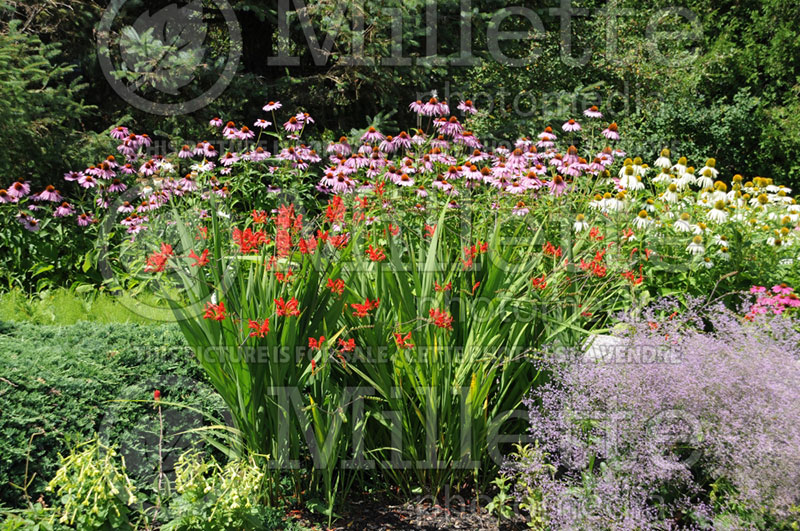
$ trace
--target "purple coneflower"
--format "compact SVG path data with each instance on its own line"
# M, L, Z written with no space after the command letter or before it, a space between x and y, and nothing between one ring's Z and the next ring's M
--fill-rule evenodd
M48 185L45 189L37 195L33 196L33 201L41 201L60 202L63 198L53 185Z
M126 191L127 187L120 179L116 178L115 177L109 187L109 191L114 193Z
M567 185L563 178L559 175L555 175L551 180L546 183L551 193L555 196L559 196L563 194L567 189Z
M191 147L188 145L183 145L181 149L178 154L178 157L184 159L188 158L192 158L194 154L192 151Z
M583 111L583 114L588 117L593 118L602 118L602 114L599 110L597 106L593 105L591 107Z
M575 119L570 119L562 125L562 129L566 132L575 132L581 130L581 126Z
M139 169L139 173L145 176L151 176L155 173L156 169L156 165L154 160L150 159L143 164Z
M238 131L236 135L239 139L243 140L247 140L251 139L255 137L255 133L246 126L242 126L242 128Z
M95 222L96 220L91 213L89 214L83 213L78 216L77 221L78 225L84 227L90 224Z
M385 137L373 127L371 125L367 131L362 135L361 140L363 142L378 142L383 141Z
M97 186L97 182L93 176L89 175L83 175L78 181L79 185L84 188L93 188Z
M20 213L17 215L17 219L23 226L23 227L32 232L38 231L40 227L37 219L24 213Z
M264 111L269 112L276 110L282 107L282 103L274 101L269 101L263 108Z
M529 213L529 209L526 207L524 201L520 201L513 207L512 212L513 214L519 216L523 216Z
M602 131L603 137L604 135L607 139L614 140L618 140L620 137L618 131L618 127L616 122L611 122L607 128Z
M118 126L111 130L110 136L115 139L122 140L129 136L129 131L126 127L122 126Z
M53 215L58 218L59 217L64 217L72 215L75 211L73 207L67 202L62 202L55 210Z
M288 132L292 133L301 131L303 128L303 124L298 120L296 116L292 116L288 121L284 123L284 129Z
M0 204L16 202L17 200L9 194L7 190L5 189L0 189Z
M471 100L464 100L466 101L461 101L457 107L457 109L462 111L465 115L478 113Z
M230 166L240 160L240 156L236 153L226 152L221 158L220 160L223 166Z
M268 127L273 123L271 122L263 119L259 119L254 123L254 127L258 127L262 129L264 129Z
M218 117L214 117L209 121L209 125L216 128L221 127L223 124L222 119Z

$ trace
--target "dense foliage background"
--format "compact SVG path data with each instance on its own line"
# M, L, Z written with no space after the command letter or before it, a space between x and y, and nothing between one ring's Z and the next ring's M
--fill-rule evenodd
M429 90L471 97L486 111L478 135L485 140L532 133L528 124L564 117L595 103L625 131L625 140L643 156L655 157L664 145L652 145L651 137L689 158L717 157L723 175L770 176L790 185L800 182L800 163L792 156L800 147L800 4L789 0L688 0L676 4L666 0L654 2L586 0L571 2L575 15L565 33L555 1L538 0L526 3L543 21L545 33L541 39L501 42L499 51L510 57L526 57L536 48L540 53L532 63L514 67L497 61L487 46L487 35L507 1L473 0L470 14L460 12L460 1L437 1L436 50L446 61L424 61L434 41L427 38L424 0L367 2L316 0L306 2L305 14L309 17L321 43L328 34L334 41L325 64L316 64L296 15L297 4L289 1L290 40L281 37L278 26L278 2L230 1L242 30L242 59L231 85L209 106L187 117L161 117L134 109L113 92L97 61L96 29L108 1L0 0L0 73L5 81L0 88L0 140L5 148L0 156L0 171L6 178L23 176L38 185L59 181L61 173L107 153L107 136L95 135L120 122L157 138L177 141L199 137L209 117L216 112L231 120L256 115L266 98L280 99L288 109L302 108L316 118L320 132L365 127L364 115L381 124L394 120L398 101L411 101ZM402 55L411 59L409 66L368 65L348 66L345 60L354 38L363 40L366 57L390 58L395 17L387 15L391 8L402 13ZM209 28L204 44L212 59L225 56L230 45L218 10L207 0L203 2ZM471 19L472 52L477 64L465 65L459 59L463 26ZM126 12L157 12L171 1L126 1ZM350 21L340 27L342 8L346 15L364 9L365 30L350 30ZM300 56L300 66L269 65L267 59L280 51ZM525 19L516 15L503 21L499 30L533 31ZM658 32L681 29L676 39ZM569 35L571 50L564 48L562 35Z

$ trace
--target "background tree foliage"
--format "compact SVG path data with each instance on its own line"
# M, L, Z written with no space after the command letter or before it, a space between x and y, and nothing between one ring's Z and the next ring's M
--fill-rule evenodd
M482 138L496 141L539 131L543 121L557 120L581 111L587 105L600 104L609 119L619 121L627 149L652 158L665 146L696 160L715 155L724 174L767 175L785 183L800 184L800 164L794 155L800 150L800 4L789 0L701 0L641 2L632 0L575 0L570 5L576 12L566 33L557 0L537 0L523 3L541 19L545 33L540 37L526 18L513 15L501 20L506 0L473 0L463 14L460 0L436 1L436 61L426 60L434 46L424 0L314 0L288 1L288 34L279 31L280 1L230 0L242 30L242 60L230 87L209 106L188 116L162 117L132 108L112 90L97 62L96 29L107 0L0 0L0 115L4 148L0 163L6 181L19 174L40 184L58 181L62 172L82 165L104 151L97 135L118 122L173 143L202 137L210 114L233 120L255 117L266 99L280 99L288 109L300 108L315 116L320 137L329 138L336 132L365 127L368 120L388 126L413 127L404 105L431 89L446 97L472 97L484 111L477 125ZM230 45L221 14L210 0L203 0L209 79L217 75L212 64L225 56ZM490 50L488 35L493 30L526 32L533 38L499 43L499 52L514 59L536 55L526 64L511 67ZM329 36L331 47L313 54L299 21L307 16L321 45ZM125 13L154 12L175 2L128 0ZM473 65L462 59L462 30L469 22ZM266 60L281 52L301 58L297 66L275 65ZM353 43L368 60L352 65ZM406 58L407 66L386 64L393 55ZM396 48L392 34L402 35L402 49ZM563 39L571 41L568 54Z

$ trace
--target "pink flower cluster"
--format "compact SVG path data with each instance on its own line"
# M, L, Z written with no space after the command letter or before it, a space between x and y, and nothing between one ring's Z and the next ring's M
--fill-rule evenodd
M794 293L794 289L784 283L774 286L769 290L763 286L754 286L750 288L750 293L757 296L756 301L747 313L746 318L750 320L757 315L763 315L769 313L776 315L780 315L792 308L796 308L800 307L800 298Z

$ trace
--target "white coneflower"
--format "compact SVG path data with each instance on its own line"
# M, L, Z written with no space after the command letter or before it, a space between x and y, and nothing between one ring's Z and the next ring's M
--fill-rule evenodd
M700 174L703 175L708 171L713 179L717 178L719 172L715 167L716 162L714 158L710 158L706 160L706 165L700 169Z
M620 211L624 209L625 203L625 194L621 192L614 196L607 198L604 197L604 208L608 211Z
M674 227L677 231L682 232L689 232L692 230L691 226L689 222L691 216L685 212L681 214L679 219L674 223Z
M729 248L730 246L729 242L726 236L724 235L715 235L714 238L714 243L719 246L722 247Z
M654 178L653 177L653 182L657 184L668 184L673 181L673 177L666 168L663 168L659 174Z
M755 207L759 206L763 206L769 203L769 199L767 195L762 193L763 194L754 195L750 200L750 206Z
M701 265L708 269L713 268L714 264L709 257L704 257L703 262L702 260Z
M709 168L705 168L700 174L700 176L696 179L695 183L699 188L704 189L713 187L714 183L714 179L712 174Z
M648 198L643 204L642 208L648 212L654 212L656 209L655 204L652 198Z
M725 208L725 203L722 201L717 201L714 206L707 214L707 218L711 221L718 223L724 223L728 217L728 213Z
M674 183L670 183L666 191L662 195L662 200L668 203L673 203L678 201L679 197L677 192L679 187Z
M649 168L645 165L640 157L633 158L633 164L632 166L636 176L644 177Z
M589 208L595 209L603 211L604 209L604 200L602 195L596 194L593 199L589 203Z
M696 177L694 173L694 169L692 167L688 167L684 172L680 173L678 178L676 182L678 183L681 188L686 187L690 185L694 185L696 181Z
M669 149L664 148L661 152L659 158L655 161L654 166L664 169L671 168L671 163L669 159L670 153Z
M619 186L624 189L631 189L636 181L635 171L632 165L626 165L621 169L620 176Z
M635 227L639 229L643 229L647 227L651 224L653 220L649 218L649 216L646 210L641 210L637 216L632 222Z
M619 171L618 176L621 180L625 176L628 171L629 166L631 168L630 173L632 175L635 173L633 169L633 163L632 159L628 158L624 160L623 165Z
M693 233L699 235L704 234L707 230L707 226L705 223L699 222L696 224L691 226L691 229Z
M726 247L722 247L717 251L716 256L718 256L720 260L726 261L730 260L730 258L729 249Z
M705 248L703 245L703 237L698 235L693 237L693 238L689 244L686 248L686 251L693 255L700 255L705 252Z
M589 227L588 223L585 222L585 216L582 214L578 214L574 223L573 226L574 231L577 233L588 229Z
M687 161L686 157L680 157L677 163L671 167L672 172L679 174L683 174L687 168Z

